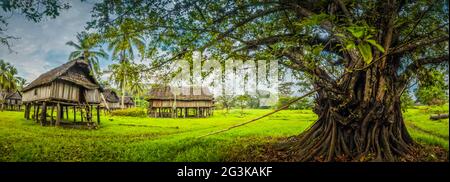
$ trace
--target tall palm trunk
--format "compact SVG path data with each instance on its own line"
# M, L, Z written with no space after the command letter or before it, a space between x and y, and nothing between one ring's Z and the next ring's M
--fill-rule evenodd
M127 73L126 70L125 66L126 62L125 55L125 51L122 51L121 54L121 64L123 65L119 65L123 68L121 68L123 72L123 76L121 88L122 93L121 100L121 109L124 109L125 107L124 103L125 93L126 76Z
M138 94L136 98L135 96L134 103L135 107L137 107L137 100L139 95Z
M125 92L126 75L125 73L124 76L121 90L122 90L121 106L122 110L123 109L125 108L124 104Z

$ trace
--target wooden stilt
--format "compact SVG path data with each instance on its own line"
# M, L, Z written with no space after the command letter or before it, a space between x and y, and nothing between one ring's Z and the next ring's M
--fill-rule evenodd
M199 109L198 106L195 112L197 113L195 113L198 119L199 115Z
M94 107L92 106L90 106L90 121L93 122L94 121L93 117Z
M25 113L24 113L26 121L27 120L29 120L29 113L30 115L29 111L30 111L29 107L29 103L28 102L25 106Z
M73 111L74 115L73 122L76 122L76 106L73 106Z
M100 106L97 106L97 122L100 126L100 114L101 110L100 112Z
M56 126L60 126L60 124L62 117L62 111L61 113L62 109L61 104L59 103L57 103L57 115L56 122Z
M43 102L42 105L41 117L40 122L41 126L44 126L46 123L46 106L47 108L46 102Z
M61 104L60 108L61 107L59 111L60 113L61 119L64 119L64 108Z
M53 126L55 125L54 114L54 106L55 108L54 103L51 108L51 112L50 117L51 117L50 121L50 125Z
M32 119L35 120L36 110L36 106L37 105L33 104L33 112Z
M68 121L69 117L69 106L66 106L66 110L65 108L66 114L66 118Z
M26 105L24 114L24 118L27 119L27 105Z
M83 109L80 107L81 121L82 123L83 121L83 117L84 119L83 114Z
M37 105L36 110L37 108L35 116L36 119L36 123L40 122L39 121L39 114L40 106L38 106Z
M25 109L24 116L25 120L27 117L27 110Z

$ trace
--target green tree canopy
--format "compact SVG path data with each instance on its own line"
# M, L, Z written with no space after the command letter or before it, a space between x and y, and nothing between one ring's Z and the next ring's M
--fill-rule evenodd
M123 22L133 22L127 31L142 35L148 36L148 51L146 56L152 60L150 71L196 50L207 53L222 61L226 61L230 58L237 59L277 60L280 65L305 74L311 81L311 87L318 89L314 110L319 116L314 125L298 137L298 142L290 147L292 155L298 155L298 159L302 161L318 160L333 161L342 156L356 160L396 161L414 152L414 143L406 129L401 112L400 99L404 89L413 78L420 78L417 73L441 66L448 68L448 0L435 1L421 0L414 1L394 0L385 1L309 0L302 1L290 0L261 1L255 0L231 1L202 0L198 1L182 0L175 2L168 0L149 1L107 1L96 4L93 13L94 21L89 23L89 28L93 28L106 36L111 36L109 30L119 27ZM155 52L163 52L164 56Z
M100 80L101 74L102 74L99 63L99 58L108 59L108 54L99 46L101 42L99 37L98 34L89 34L85 32L82 32L77 34L76 38L78 42L69 41L65 44L72 47L76 49L75 51L71 52L69 56L69 60L73 60L79 58L83 58L89 64L92 69L94 73L93 73L98 80Z

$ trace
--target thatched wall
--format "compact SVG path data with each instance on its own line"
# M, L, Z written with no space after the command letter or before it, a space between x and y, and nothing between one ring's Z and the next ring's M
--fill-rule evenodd
M60 101L78 103L78 102L83 103L80 97L84 96L86 102L96 104L100 103L101 99L99 90L100 88L95 78L91 75L89 65L82 60L73 60L49 71L41 75L35 80L33 81L23 89L23 95L22 102L43 101L51 101L49 100ZM79 92L84 91L84 94Z
M211 92L205 87L187 87L175 88L167 86L152 88L148 95L147 101L149 102L149 108L170 108L174 107L181 108L198 108L213 107L214 103L213 96Z
M170 100L152 100L150 101L149 102L149 107L159 107L163 108L180 107L190 108L205 107L213 107L213 101L204 101L200 100L190 101L184 101L176 100L178 101Z
M79 102L80 96L80 88L79 86L66 81L58 81L60 80L52 82L50 85L42 85L26 91L23 94L23 99L22 97L23 102L38 101L51 100L49 99L70 102ZM91 90L85 90L85 98L88 103L100 103L100 97L98 89L93 89Z
M52 85L46 85L44 86L36 87L30 90L28 90L24 92L23 93L22 101L25 102L36 101L40 100L49 99L52 95L51 91L52 89Z
M92 90L86 90L86 101L89 103L100 103L100 93L98 89L94 89Z
M80 94L80 90L78 86L70 83L68 82L56 81L52 83L50 98L54 98L55 99L68 101L77 102L79 99Z

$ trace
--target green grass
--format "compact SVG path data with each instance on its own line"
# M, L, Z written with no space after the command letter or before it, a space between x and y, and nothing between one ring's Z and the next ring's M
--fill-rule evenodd
M215 111L214 116L210 118L170 119L115 116L102 116L101 129L93 130L69 129L50 127L43 127L31 121L23 119L23 112L0 112L0 161L227 161L234 151L271 141L278 137L285 137L299 134L312 124L317 116L308 110L285 110L253 123L219 134L197 139L196 137L240 123L271 111L269 110L246 110L242 117L239 110L232 110L229 114L225 114L221 111ZM448 141L436 136L431 132L448 137L448 120L434 121L428 120L429 114L424 109L417 108L408 110L404 115L406 123L412 123L417 127L408 129L416 141L425 144L442 146L448 150Z
M435 106L431 107L423 106L418 106L408 109L403 115L409 131L412 137L418 142L423 144L434 145L440 146L444 148L448 151L449 135L449 119L433 120L435 121L429 119L431 113L436 113L436 109L437 110L442 113L449 113L448 104L439 107Z

